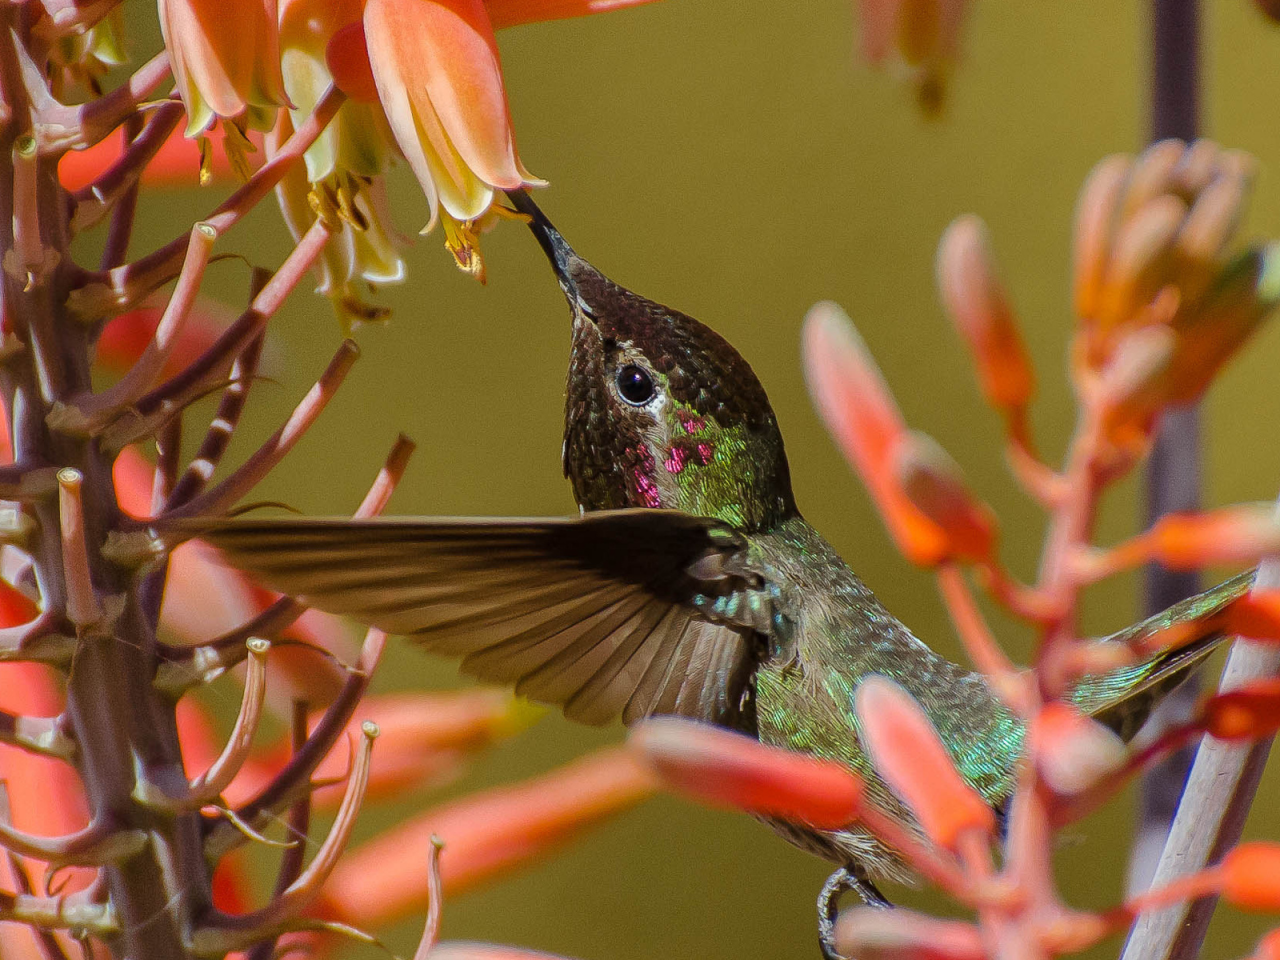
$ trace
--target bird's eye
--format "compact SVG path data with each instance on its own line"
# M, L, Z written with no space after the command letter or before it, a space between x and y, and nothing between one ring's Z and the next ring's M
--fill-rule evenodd
M630 364L620 369L616 376L616 384L619 394L625 402L634 406L643 406L653 398L655 391L653 380L649 373L637 365Z

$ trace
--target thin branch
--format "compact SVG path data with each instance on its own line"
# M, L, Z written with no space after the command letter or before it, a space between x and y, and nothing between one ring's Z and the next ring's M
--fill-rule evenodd
M366 720L361 727L361 740L347 787L330 831L311 862L292 884L263 908L250 914L239 916L214 913L191 936L191 946L195 953L221 955L226 952L244 949L271 936L300 913L319 892L346 846L357 818L367 785L373 740L378 736L378 726Z
M81 495L82 476L80 472L71 468L64 468L58 472L59 494L59 511L62 547L63 571L66 589L66 615L79 631L100 623L103 613L91 580Z
M70 762L74 761L77 755L76 742L66 734L63 717L32 717L0 711L0 742L15 746L30 752Z
M261 717L266 694L267 656L271 645L266 639L254 638L247 641L248 663L240 710L224 749L204 773L177 792L167 791L164 786L140 779L136 791L140 801L150 806L175 812L197 809L217 799L240 771L248 757Z
M32 931L39 943L46 960L70 960L52 931L38 927L32 927ZM33 886L22 859L12 852L6 852L10 874L17 888L17 893L21 895L33 895ZM0 780L0 821L12 822L12 811L7 785Z
M19 462L0 466L0 499L13 501L28 502L47 497L57 490L57 468Z
M168 54L162 51L137 70L126 82L108 94L77 107L59 106L55 109L40 112L40 122L36 131L41 155L59 155L70 150L82 150L97 144L132 116L171 75ZM45 0L47 6L57 0Z
M353 340L344 340L325 371L283 425L237 469L215 487L166 514L166 518L215 515L225 512L264 479L293 448L322 412L344 380L359 355L359 349Z
M209 682L238 664L244 655L246 639L256 636L274 637L293 623L307 608L290 597L281 597L261 613L232 631L199 646L169 648L167 660L160 665L155 682L157 687L172 696L177 696L196 684ZM404 473L415 447L413 441L401 434L391 449L382 467L353 516L357 519L367 519L379 515L383 511Z
M28 623L0 629L0 662L39 662L61 667L69 663L76 647L76 641L71 624L60 614L45 610Z
M1160 886L1212 863L1238 841L1273 742L1270 738L1251 744L1236 744L1205 737L1197 751L1187 783L1154 874L1152 885ZM1121 960L1188 960L1198 956L1217 898L1207 898L1143 916L1136 924ZM1231 652L1218 690L1235 689L1251 681L1280 674L1280 651L1274 646L1237 641ZM1280 587L1280 560L1270 559L1261 565L1253 590L1274 590Z
M123 829L105 819L98 819L79 831L56 837L42 837L19 831L4 820L0 820L0 845L12 853L60 865L89 865L98 866L119 861L135 854L147 844L147 836L142 830Z
M180 102L166 102L154 111L141 133L131 141L118 160L95 181L72 195L73 211L69 227L75 232L85 231L98 224L111 210L115 204L135 186L148 165L167 141L184 116L184 110Z
M160 512L171 494L180 468L182 440L182 417L180 413L170 419L156 435L157 463L153 474L151 512L153 516ZM139 605L154 637L159 621L169 569L170 556L164 555L143 579L138 589Z
M961 569L949 563L941 566L937 573L938 585L951 619L973 665L987 677L998 694L1018 712L1024 712L1026 708L1026 693L1015 666L998 643L978 608Z
M1200 53L1199 0L1151 0L1151 142L1177 137L1190 144L1199 134L1200 80ZM1199 411L1194 406L1164 412L1145 472L1145 526L1149 527L1167 513L1198 509L1201 483ZM1190 751L1183 751L1151 769L1143 776L1129 877L1129 889L1141 888L1149 880L1166 839L1191 761ZM1151 616L1200 590L1200 577L1195 571L1171 571L1157 564L1149 564L1144 575L1143 613ZM1157 707L1149 721L1156 729L1182 719L1198 693L1198 678L1194 677Z
M295 882L301 873L305 860L305 842L308 837L311 817L311 793L306 793L290 807L286 833L296 841L283 852L272 894L273 899L279 896ZM295 755L305 743L308 736L308 724L309 708L306 701L294 700L292 704L291 723L291 741L292 751ZM270 960L274 957L277 938L262 940L248 952L246 960Z
M100 393L77 396L67 404L56 405L49 417L49 424L54 429L77 436L95 436L122 411L132 405L152 386L171 356L194 306L217 235L213 227L198 221L191 229L182 269L152 338L136 361L114 385Z
M185 238L179 237L132 264L95 274L86 274L79 290L74 292L68 302L72 312L87 323L133 306L175 276L180 267ZM270 193L322 133L345 100L345 95L331 86L307 119L295 131L276 154L257 170L247 182L204 219L222 236Z
M82 931L101 938L109 938L119 934L118 922L109 904L94 903L82 894L52 897L43 897L0 891L0 921L9 921L45 930L66 929Z
M317 260L332 235L332 228L319 218L294 248L250 306L208 349L177 374L141 398L127 414L116 421L104 433L100 441L110 449L118 449L149 436L167 419L206 393L238 355L256 338L261 335L268 321Z
M262 817L288 805L310 790L310 779L316 768L337 742L364 695L384 650L387 634L371 627L367 633L356 668L352 671L341 690L301 748L257 796L236 811L240 819L253 825ZM232 828L223 827L220 820L212 828L206 842L206 852L216 857L242 842L242 835Z
M163 508L172 509L185 503L201 491L215 472L239 423L253 380L256 375L265 338L260 333L236 359L231 369L229 385L224 390L220 403L197 453L176 483ZM158 514L163 511L158 507L154 512Z
M413 960L428 960L428 955L438 941L443 905L443 888L440 865L441 855L445 843L441 838L433 834L431 838L431 848L429 852L427 889L428 893L427 914L423 932L413 956Z

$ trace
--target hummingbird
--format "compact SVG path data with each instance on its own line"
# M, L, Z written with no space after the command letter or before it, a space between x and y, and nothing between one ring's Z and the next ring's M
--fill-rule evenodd
M681 715L742 731L762 741L845 764L866 782L870 801L910 825L913 815L877 775L859 739L853 691L874 673L896 680L923 708L965 780L999 811L1011 794L1026 735L1025 723L996 697L984 676L939 656L891 614L796 507L780 428L763 387L745 358L711 327L612 282L575 252L525 192L508 194L547 256L572 314L572 344L567 381L562 465L581 513L572 518L232 518L196 521L182 530L215 545L231 565L313 607L354 618L461 660L462 671L552 705L581 723L631 722L656 714ZM855 824L835 831L769 821L786 839L838 865L818 899L820 943L825 957L837 958L832 933L838 899L853 890L869 905L889 906L876 883L910 878L897 853ZM1161 696L1187 676L1222 637L1209 633L1174 651L1079 683L1070 696L1080 709L1129 737ZM1252 574L1245 574L1114 636L1121 642L1214 612L1248 589Z

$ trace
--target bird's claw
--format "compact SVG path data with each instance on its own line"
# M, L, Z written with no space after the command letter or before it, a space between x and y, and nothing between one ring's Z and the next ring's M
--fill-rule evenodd
M892 904L880 892L861 867L853 864L839 868L830 875L824 884L817 900L818 915L819 945L824 960L850 960L839 953L835 944L835 924L839 909L839 900L844 893L851 890L857 893L865 905L880 908L891 908Z

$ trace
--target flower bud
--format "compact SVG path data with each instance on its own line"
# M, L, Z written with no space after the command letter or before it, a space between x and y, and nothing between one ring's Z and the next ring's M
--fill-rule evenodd
M993 556L996 534L996 520L990 508L976 500L967 489L959 467L936 441L924 434L913 431L907 433L895 451L894 460L898 483L911 504L934 523L947 536L947 550L950 555L967 560L987 560Z
M669 788L706 802L828 829L844 826L856 819L862 802L863 786L854 774L841 764L762 744L756 739L702 723L671 717L651 719L635 725L629 738L629 746L641 755Z
M876 504L882 518L900 551L912 562L925 566L936 564L946 556L947 535L911 502L900 487L895 468L895 452L906 436L906 425L878 368L847 315L833 302L815 304L806 317L803 335L803 352L806 378L816 408L848 460L854 465Z
M988 803L961 776L931 723L917 702L894 681L879 675L872 675L863 680L855 689L854 704L859 724L859 734L876 770L913 812L923 831L938 845L955 850L962 834L971 830L990 836L995 827L994 815Z
M938 284L947 310L973 356L982 390L988 403L1000 411L1025 407L1034 389L1034 371L1006 293L994 270L985 225L976 216L963 216L952 222L940 242L937 259Z

